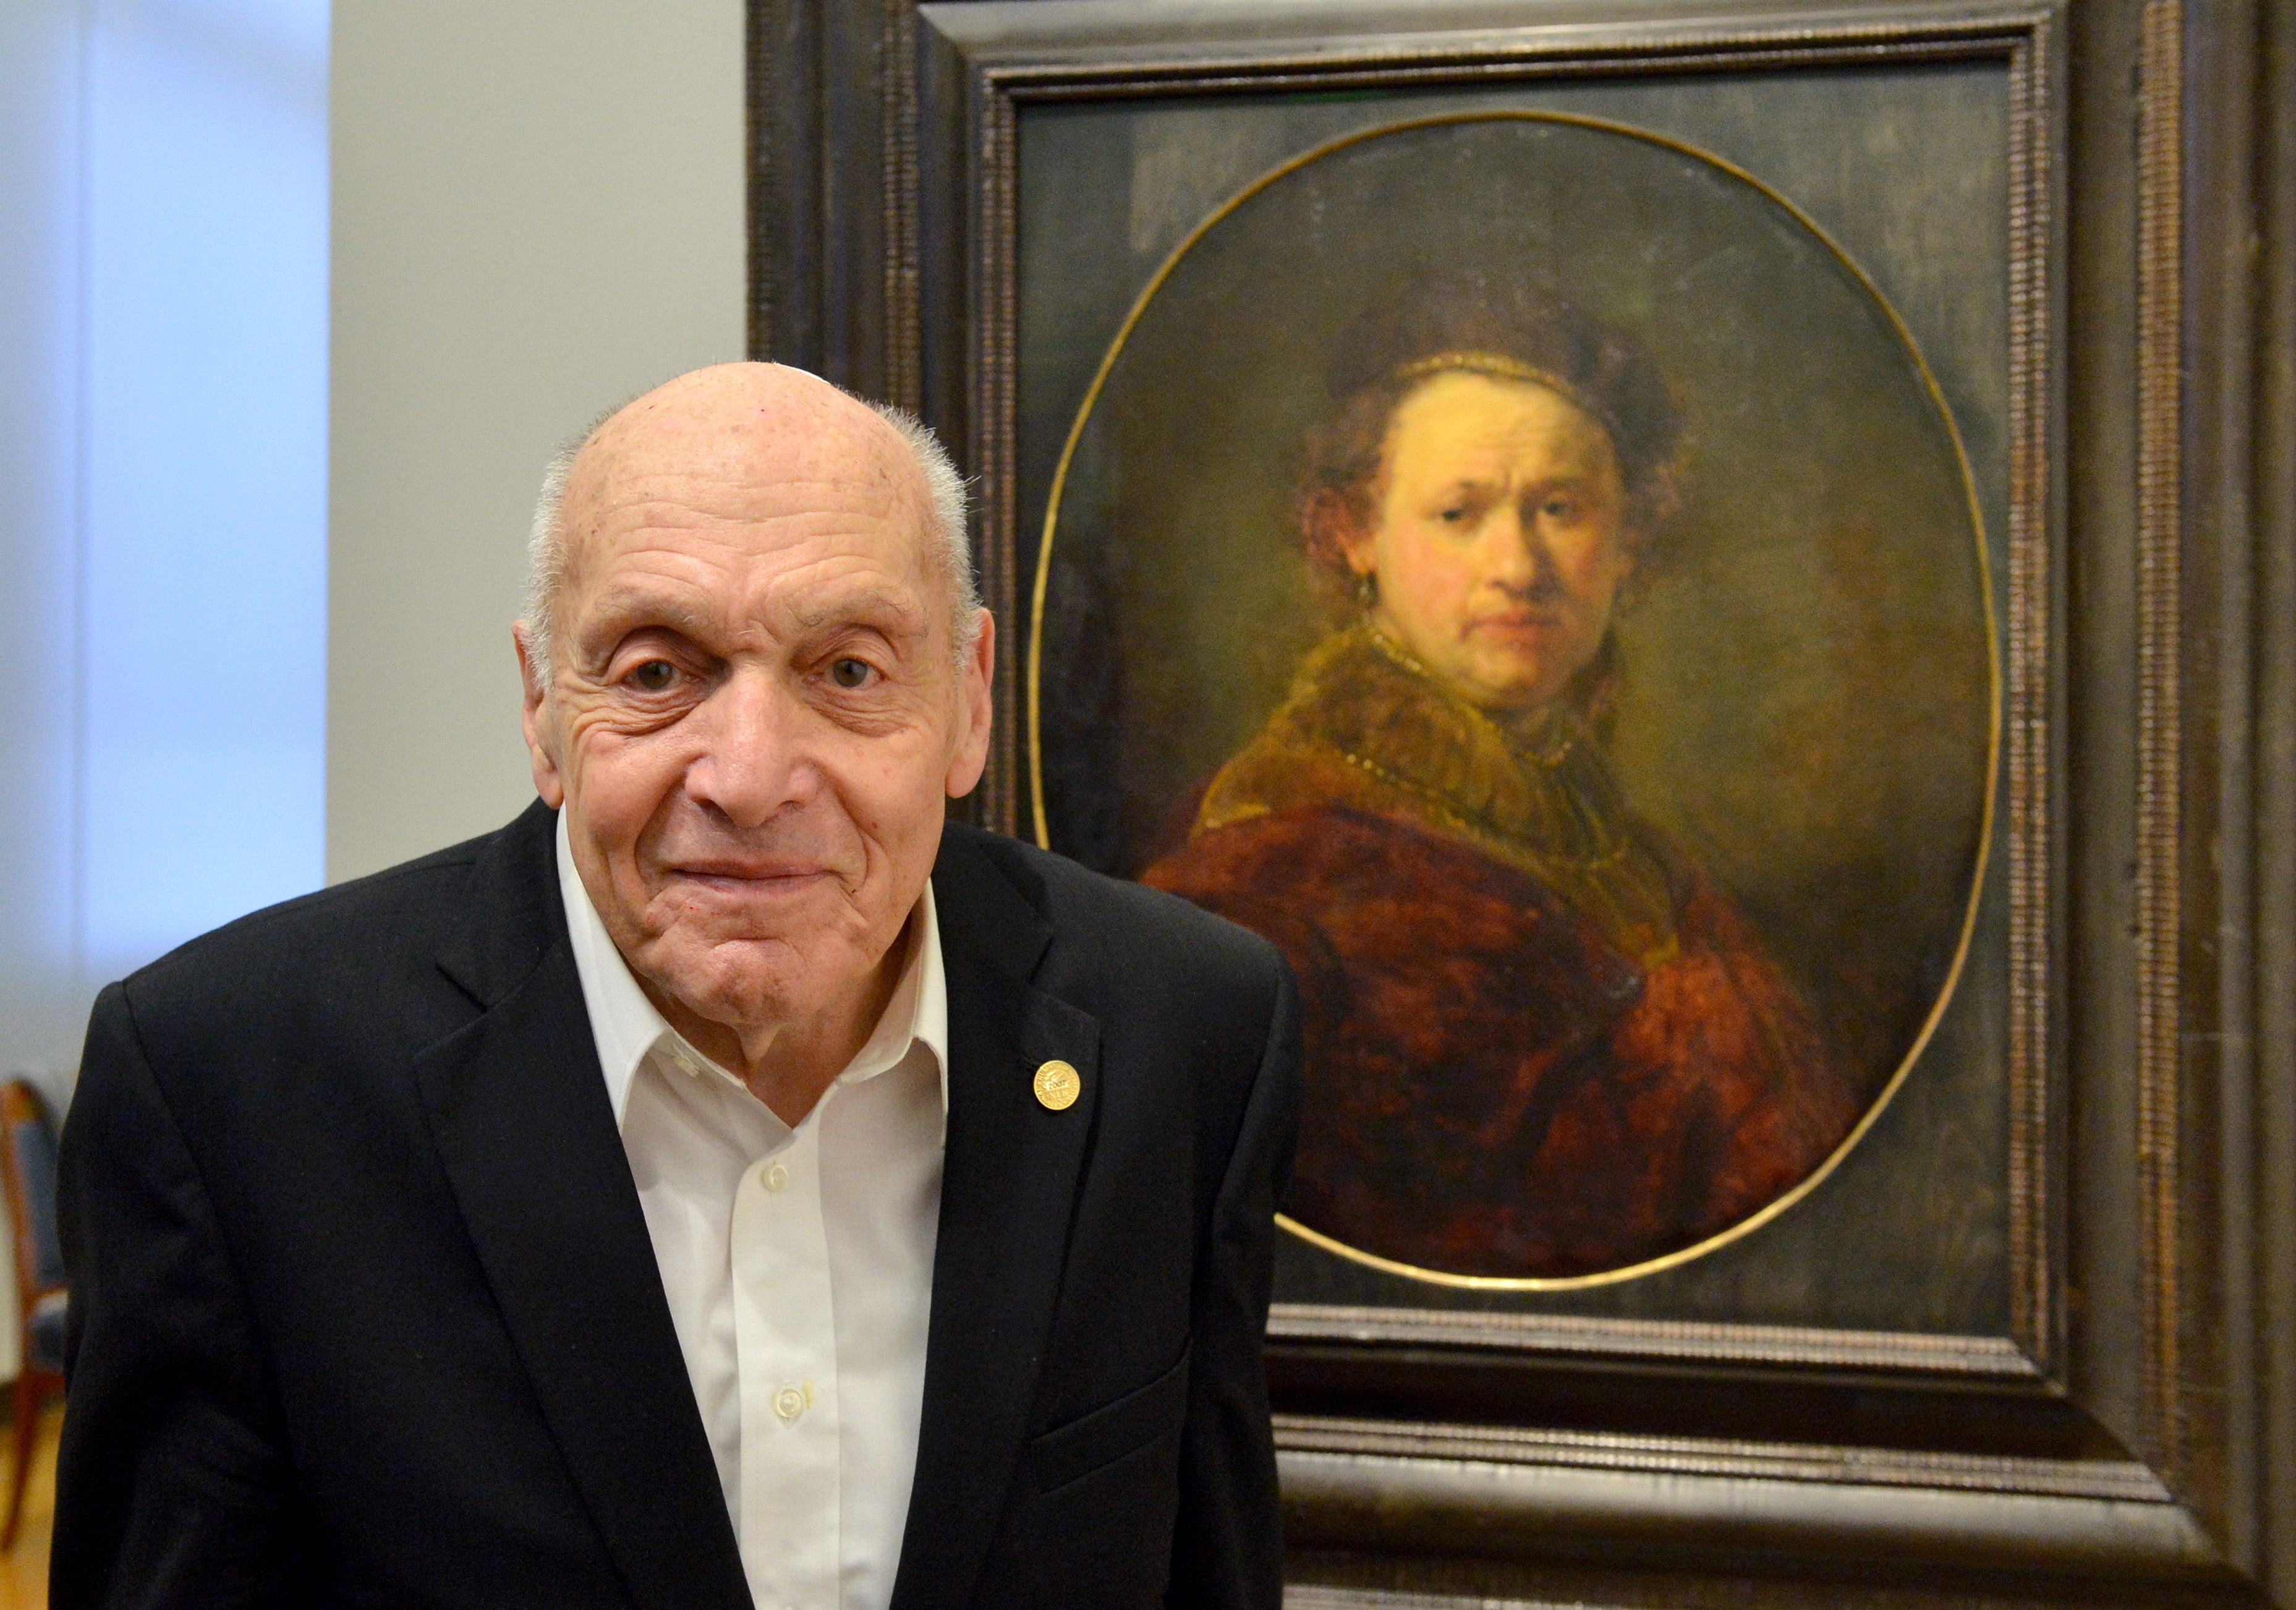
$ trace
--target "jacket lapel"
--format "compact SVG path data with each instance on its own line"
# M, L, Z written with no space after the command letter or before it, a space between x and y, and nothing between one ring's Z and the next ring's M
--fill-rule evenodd
M1052 937L1044 919L960 829L951 828L934 874L949 1004L948 1118L921 1424L913 1492L892 1601L893 1610L945 1610L967 1603L1020 1457L1057 1296L1077 1189L1098 1102L1098 1021L1028 982ZM1034 1097L1035 1070L1054 1057L1071 1063L1082 1078L1075 1105L1054 1113Z
M440 965L479 1002L482 1015L419 1056L414 1069L441 1157L482 1266L568 1467L636 1602L657 1610L750 1604L737 1545L658 1275L654 1253L603 1086L556 886L549 811L537 807L491 842L474 871L468 932Z

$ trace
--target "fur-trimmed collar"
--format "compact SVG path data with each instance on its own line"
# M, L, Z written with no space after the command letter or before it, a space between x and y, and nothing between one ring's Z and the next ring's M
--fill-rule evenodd
M1649 967L1676 951L1673 882L1628 810L1607 757L1581 715L1560 700L1518 723L1501 721L1452 692L1365 622L1333 634L1306 658L1284 704L1215 778L1199 810L1195 834L1263 815L1323 809L1351 809L1394 819L1433 834L1464 842L1497 860L1536 875L1628 956Z

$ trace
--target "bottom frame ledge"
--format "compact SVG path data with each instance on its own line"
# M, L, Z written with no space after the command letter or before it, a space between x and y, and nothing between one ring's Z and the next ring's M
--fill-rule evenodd
M2226 1587L2242 1580L2186 1511L2172 1501L1694 1474L1292 1449L1279 1451L1287 1542L1295 1547L1564 1560L1599 1557L1618 1565L1621 1548L1647 1565L1774 1566L1795 1561L1841 1564L1896 1574L1937 1570L2006 1571Z

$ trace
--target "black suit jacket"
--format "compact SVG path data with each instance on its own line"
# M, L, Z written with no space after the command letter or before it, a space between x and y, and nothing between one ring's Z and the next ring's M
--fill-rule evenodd
M736 1545L589 1034L553 861L553 815L538 806L492 836L244 919L182 949L100 997L62 1145L62 1223L74 1293L52 1581L55 1606L360 1605L729 1607L749 1603ZM1275 1203L1290 1162L1300 1064L1295 1001L1283 963L1259 940L1179 902L987 834L951 826L935 871L950 1005L949 1114L918 1463L893 1603L902 1610L1012 1606L1275 1606L1280 1596L1275 1483L1260 1357ZM1080 1098L1057 1113L1033 1099L1034 1069L1057 1056L1083 1074Z

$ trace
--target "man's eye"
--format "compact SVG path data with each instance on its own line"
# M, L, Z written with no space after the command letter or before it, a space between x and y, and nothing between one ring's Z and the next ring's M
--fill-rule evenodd
M1554 497L1546 501L1541 507L1541 513L1552 520L1566 522L1575 519L1579 512L1579 506L1574 499L1564 497Z
M865 686L874 673L874 668L864 661L851 657L840 657L832 662L828 669L832 681L841 689L855 690Z
M1468 509L1460 505L1453 505L1446 507L1439 511L1439 518L1447 524L1456 524L1464 522L1468 518Z
M655 693L667 690L676 679L677 673L676 666L667 661L654 660L641 663L629 673L629 680L643 691Z

